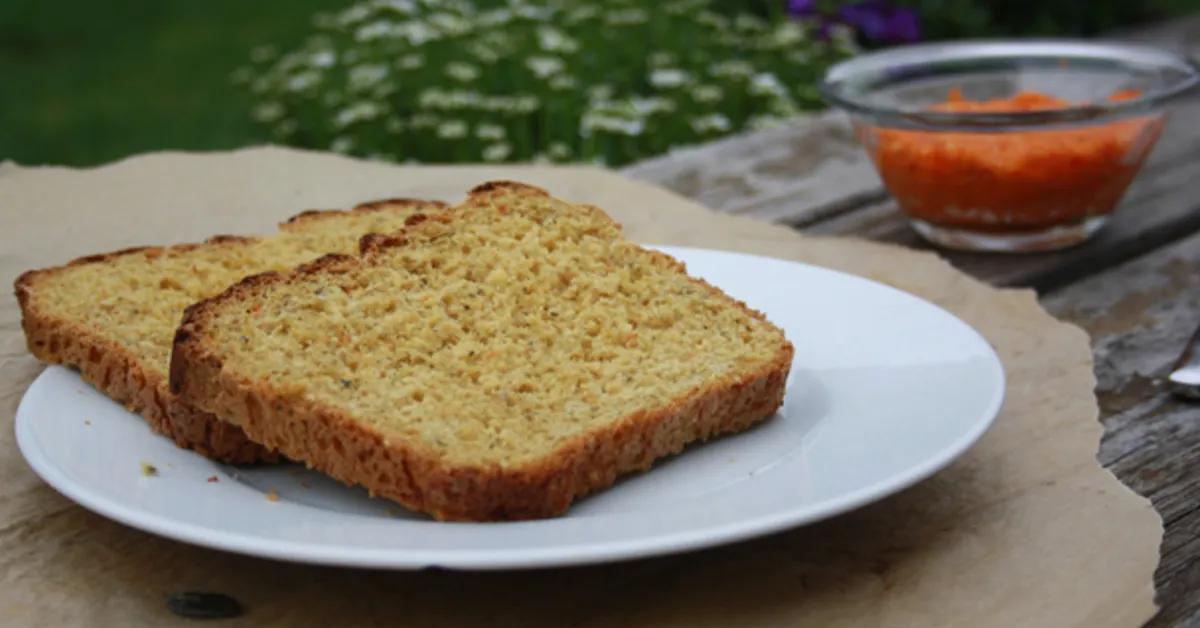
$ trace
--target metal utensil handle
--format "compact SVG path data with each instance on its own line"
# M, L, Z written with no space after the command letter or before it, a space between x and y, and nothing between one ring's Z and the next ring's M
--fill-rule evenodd
M1167 381L1169 390L1178 395L1193 399L1200 399L1200 329L1199 327L1189 340L1183 351L1173 366Z

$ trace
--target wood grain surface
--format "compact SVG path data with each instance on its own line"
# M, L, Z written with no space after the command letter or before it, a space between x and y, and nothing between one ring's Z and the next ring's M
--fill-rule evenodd
M1168 126L1152 156L1104 231L1089 243L1064 251L1031 255L1011 255L940 252L951 264L994 285L1036 287L1049 311L1086 329L1093 339L1102 419L1107 430L1098 458L1126 484L1151 499L1163 517L1166 528L1156 580L1161 611L1152 626L1200 625L1200 404L1178 401L1163 390L1162 379L1200 321L1200 95L1194 94L1171 105ZM722 211L793 225L809 233L853 236L934 251L909 228L894 202L888 198L843 117L825 114L797 120L783 130L746 134L635 165L625 171L628 175L660 184ZM1112 35L1113 39L1153 45L1194 57L1200 56L1200 19L1200 14Z
M1200 404L1178 400L1166 392L1162 383L1183 346L1200 323L1200 235L1194 235L1144 257L1075 283L1042 299L1050 312L1084 328L1092 338L1096 362L1097 391L1106 432L1099 454L1100 461L1130 487L1150 498L1164 520L1165 533L1156 580L1162 609L1152 626L1200 625L1200 472Z

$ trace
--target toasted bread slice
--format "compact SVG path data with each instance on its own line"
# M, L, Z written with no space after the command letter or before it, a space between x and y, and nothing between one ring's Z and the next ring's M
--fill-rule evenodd
M416 223L396 235L365 237L361 257L329 256L288 273L270 273L246 279L220 295L190 307L175 338L170 385L181 398L241 426L251 438L344 481L442 520L496 520L546 517L562 513L572 501L693 442L744 429L772 415L781 404L794 349L779 328L714 287L688 276L678 261L625 240L618 225L597 208L558 201L535 187L500 181L477 187L463 205Z
M153 428L183 446L219 460L237 463L274 460L278 454L248 440L240 428L180 403L168 392L167 379L172 338L185 308L203 298L216 294L244 277L273 269L287 269L330 252L356 252L359 238L373 231L389 232L400 228L411 215L441 210L442 203L397 199L365 204L348 211L308 211L285 222L278 234L260 238L217 236L202 244L132 249L82 258L60 267L26 272L15 282L28 348L39 360L76 367L98 390L143 416Z

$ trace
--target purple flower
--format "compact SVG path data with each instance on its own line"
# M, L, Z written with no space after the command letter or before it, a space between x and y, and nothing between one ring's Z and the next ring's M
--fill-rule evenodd
M809 16L817 14L816 0L789 0L788 5L788 12L793 15L800 16Z
M837 14L843 22L854 27L869 40L873 41L899 43L916 41L920 39L920 30L917 15L913 10L897 7L885 0L864 0L860 2L841 6Z
M919 18L914 10L897 6L888 0L867 0L841 5L833 15L819 11L817 0L789 0L788 9L791 14L802 17L819 19L819 34L825 37L831 24L836 23L844 24L853 28L869 41L884 43L905 43L919 41L921 37Z

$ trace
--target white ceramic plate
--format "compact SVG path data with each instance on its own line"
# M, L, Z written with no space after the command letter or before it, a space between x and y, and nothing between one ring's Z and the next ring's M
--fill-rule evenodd
M906 293L857 277L786 261L724 252L664 247L697 274L765 313L787 333L797 349L784 406L778 415L756 429L694 448L581 501L561 518L528 522L475 524L434 522L295 466L240 468L221 465L179 448L149 430L143 420L107 399L66 368L49 367L28 390L17 412L16 430L19 447L33 469L52 486L81 505L122 523L186 542L270 558L328 564L409 569L436 566L466 569L494 569L592 563L670 553L740 540L826 518L883 497L927 477L960 455L983 434L1001 407L1004 385L1002 366L987 342L955 316ZM145 476L142 462L156 466L158 475Z

